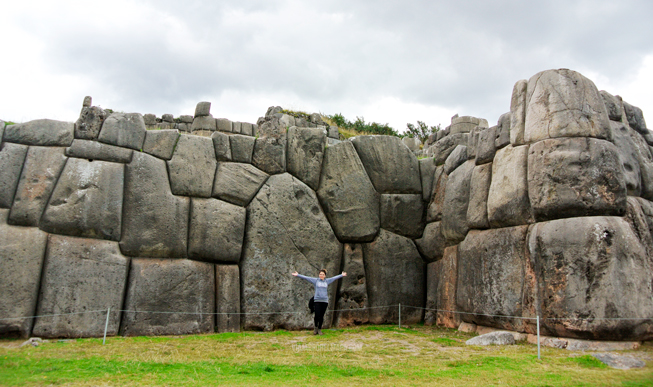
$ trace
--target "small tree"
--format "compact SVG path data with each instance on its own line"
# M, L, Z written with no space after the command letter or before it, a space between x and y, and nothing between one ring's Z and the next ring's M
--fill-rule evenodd
M430 126L430 127L421 121L417 121L417 126L407 122L406 134L410 137L414 137L418 138L424 144L430 135L436 133L441 130L441 124L434 126Z

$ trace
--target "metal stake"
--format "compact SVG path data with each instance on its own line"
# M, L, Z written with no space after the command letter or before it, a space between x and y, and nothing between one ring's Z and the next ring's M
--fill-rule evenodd
M540 347L540 318L538 314L537 317L537 337L538 355L538 360L542 359L541 358Z
M110 306L107 311L105 326L103 341L103 345L105 345L107 332L109 320L110 312Z
M398 318L399 316L399 328L401 328L401 305L400 302L398 306L399 306L398 312L399 310Z

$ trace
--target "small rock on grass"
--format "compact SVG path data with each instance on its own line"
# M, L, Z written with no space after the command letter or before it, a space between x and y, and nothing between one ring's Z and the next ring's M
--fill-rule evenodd
M466 342L467 345L478 345L482 346L491 345L511 345L515 344L515 340L513 335L509 332L503 331L497 331L478 336L468 340Z
M627 370L633 368L643 368L646 364L645 362L634 357L629 355L620 355L609 353L597 353L591 355L610 367L618 369Z

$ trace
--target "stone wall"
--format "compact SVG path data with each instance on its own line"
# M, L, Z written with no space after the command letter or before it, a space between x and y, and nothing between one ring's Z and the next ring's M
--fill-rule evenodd
M344 141L315 114L306 118L286 114L273 106L254 124L212 118L209 102L199 102L194 116L172 117L109 112L93 105L87 96L77 123L40 120L3 127L0 154L0 266L4 280L0 284L0 319L1 336L85 337L102 335L106 308L111 307L109 334L144 335L311 328L313 323L306 304L313 286L290 275L293 270L313 277L323 267L333 276L344 269L350 275L330 288L331 312L327 313L325 326L398 322L396 305L402 303L402 323L425 322L457 327L460 321L533 333L534 321L517 317L541 316L544 334L595 339L650 339L653 335L653 320L617 320L626 317L653 317L652 235L653 225L653 140L640 110L605 92L598 92L591 81L570 70L549 70L515 85L510 110L491 128L485 119L454 116L450 127L429 138L424 151L429 157L418 160L405 141L389 136L360 136ZM28 316L62 314L32 319Z

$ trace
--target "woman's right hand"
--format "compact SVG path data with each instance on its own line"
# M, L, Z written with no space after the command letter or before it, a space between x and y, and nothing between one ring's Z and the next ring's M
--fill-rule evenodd
M298 274L298 272L296 271L290 274L294 275L292 276L297 276Z

